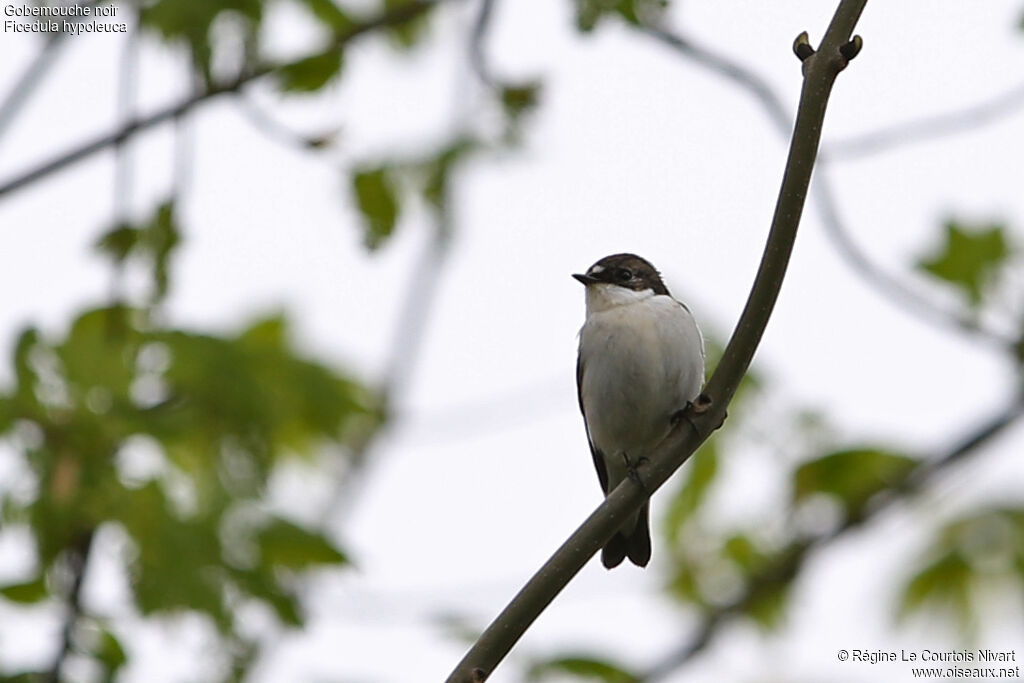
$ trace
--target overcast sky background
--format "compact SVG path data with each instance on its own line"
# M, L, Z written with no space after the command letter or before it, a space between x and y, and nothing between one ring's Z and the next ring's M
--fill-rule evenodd
M610 252L633 251L653 260L705 329L724 337L738 318L760 257L785 159L786 144L748 93L611 20L590 37L573 29L570 2L499 2L487 51L498 75L543 79L544 91L520 150L474 161L455 186L455 239L415 368L397 402L401 418L378 443L363 489L334 526L358 567L312 583L309 629L286 636L258 671L255 681L398 681L442 680L466 647L431 624L437 614L464 613L483 626L601 500L574 394L575 336L584 316L582 288L569 277ZM253 95L298 130L341 129L336 149L306 154L268 140L225 99L203 106L191 120L194 162L181 217L186 241L175 262L167 317L177 324L216 330L236 329L254 315L281 308L290 312L302 348L371 382L383 373L410 275L430 229L420 215L402 221L397 237L376 255L365 253L342 171L351 162L433 147L482 97L465 62L465 40L475 6L465 2L441 13L428 48L399 59L380 41L360 42L347 56L345 76L321 97L280 99L264 84ZM809 201L783 292L756 359L782 409L810 406L828 415L840 433L928 453L986 418L1012 390L1011 367L993 352L906 315L862 282L836 253ZM815 554L793 595L790 629L764 640L746 624L731 627L676 681L909 681L902 665L839 664L837 649L956 648L954 633L918 624L892 632L890 606L903 564L919 550L924 523L976 500L1018 500L1024 476L1024 429L1017 426L972 463L949 473L932 496ZM1024 38L1018 29L1020 1L871 2L858 26L865 50L839 79L826 116L824 143L986 100L1024 83ZM831 166L830 176L854 238L882 267L899 272L938 239L938 224L950 214L970 220L1004 219L1024 233L1024 113L971 132ZM57 334L74 311L103 301L111 289L109 268L89 247L111 220L113 158L108 152L0 201L0 353L9 358L16 332L29 322ZM648 662L685 637L690 623L656 593L662 579L657 538L650 568L606 571L594 560L540 618L492 681L513 682L520 655L586 648L637 663ZM0 179L113 124L121 38L103 35L69 38L59 63L0 145ZM671 23L755 69L794 110L801 79L790 43L805 28L817 44L836 3L793 1L676 3ZM197 681L210 660L202 652L202 627L137 627L125 681ZM729 486L712 500L726 519L752 519L781 496L776 463L750 447L725 465ZM55 612L0 607L0 659L11 666L50 658ZM170 188L174 133L166 126L136 138L133 208L144 217ZM185 71L169 52L146 42L139 67L139 110L152 111L186 91ZM297 469L274 484L274 500L298 517L315 521L328 502L330 487ZM271 11L271 43L283 56L308 49L311 28L297 9L282 5ZM4 94L41 45L37 36L4 34L0 46L0 92ZM124 579L103 556L87 587L87 600L123 615ZM1021 651L1020 605L1007 605L1004 617L983 625L979 645ZM0 581L25 565L18 539L0 532ZM13 475L10 459L0 455L0 478ZM912 279L941 300L945 291Z

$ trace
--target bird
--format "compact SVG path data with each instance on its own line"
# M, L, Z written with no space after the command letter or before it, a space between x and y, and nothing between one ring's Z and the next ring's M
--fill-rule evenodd
M583 274L572 275L585 286L586 319L580 331L576 373L579 405L583 416L589 445L602 490L606 497L626 477L635 477L635 467L649 457L671 430L675 416L698 398L704 380L705 360L703 337L687 305L673 298L656 268L647 260L629 252L602 257ZM649 502L623 523L601 551L602 566L611 570L628 557L633 565L644 568L651 558Z

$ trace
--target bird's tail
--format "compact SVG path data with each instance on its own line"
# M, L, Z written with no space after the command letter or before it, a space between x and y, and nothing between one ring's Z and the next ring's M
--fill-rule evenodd
M649 562L651 555L651 543L649 527L649 504L645 503L639 512L636 523L632 531L628 533L624 533L620 530L609 540L602 550L601 560L604 568L611 569L622 563L627 556L633 564L639 567L645 567Z

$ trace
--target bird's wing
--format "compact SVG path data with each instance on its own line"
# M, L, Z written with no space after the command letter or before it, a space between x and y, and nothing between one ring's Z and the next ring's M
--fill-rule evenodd
M608 489L608 475L604 457L602 453L595 447L589 433L589 428L582 396L582 387L584 370L584 366L581 355L578 352L576 373L578 402L583 417L592 456L602 489L607 495Z

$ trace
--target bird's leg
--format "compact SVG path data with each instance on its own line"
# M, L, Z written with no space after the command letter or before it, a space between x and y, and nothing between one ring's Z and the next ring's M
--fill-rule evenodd
M639 485L643 490L647 490L640 477L638 470L639 467L649 463L648 457L642 456L635 461L635 464L630 458L627 453L623 452L622 454L627 472L627 477Z
M673 425L678 424L683 419L687 420L694 429L699 431L692 418L702 415L708 411L713 404L713 400L706 393L701 393L694 401L688 401L685 407L673 414L671 420ZM722 420L714 429L718 429L724 422L727 413Z

